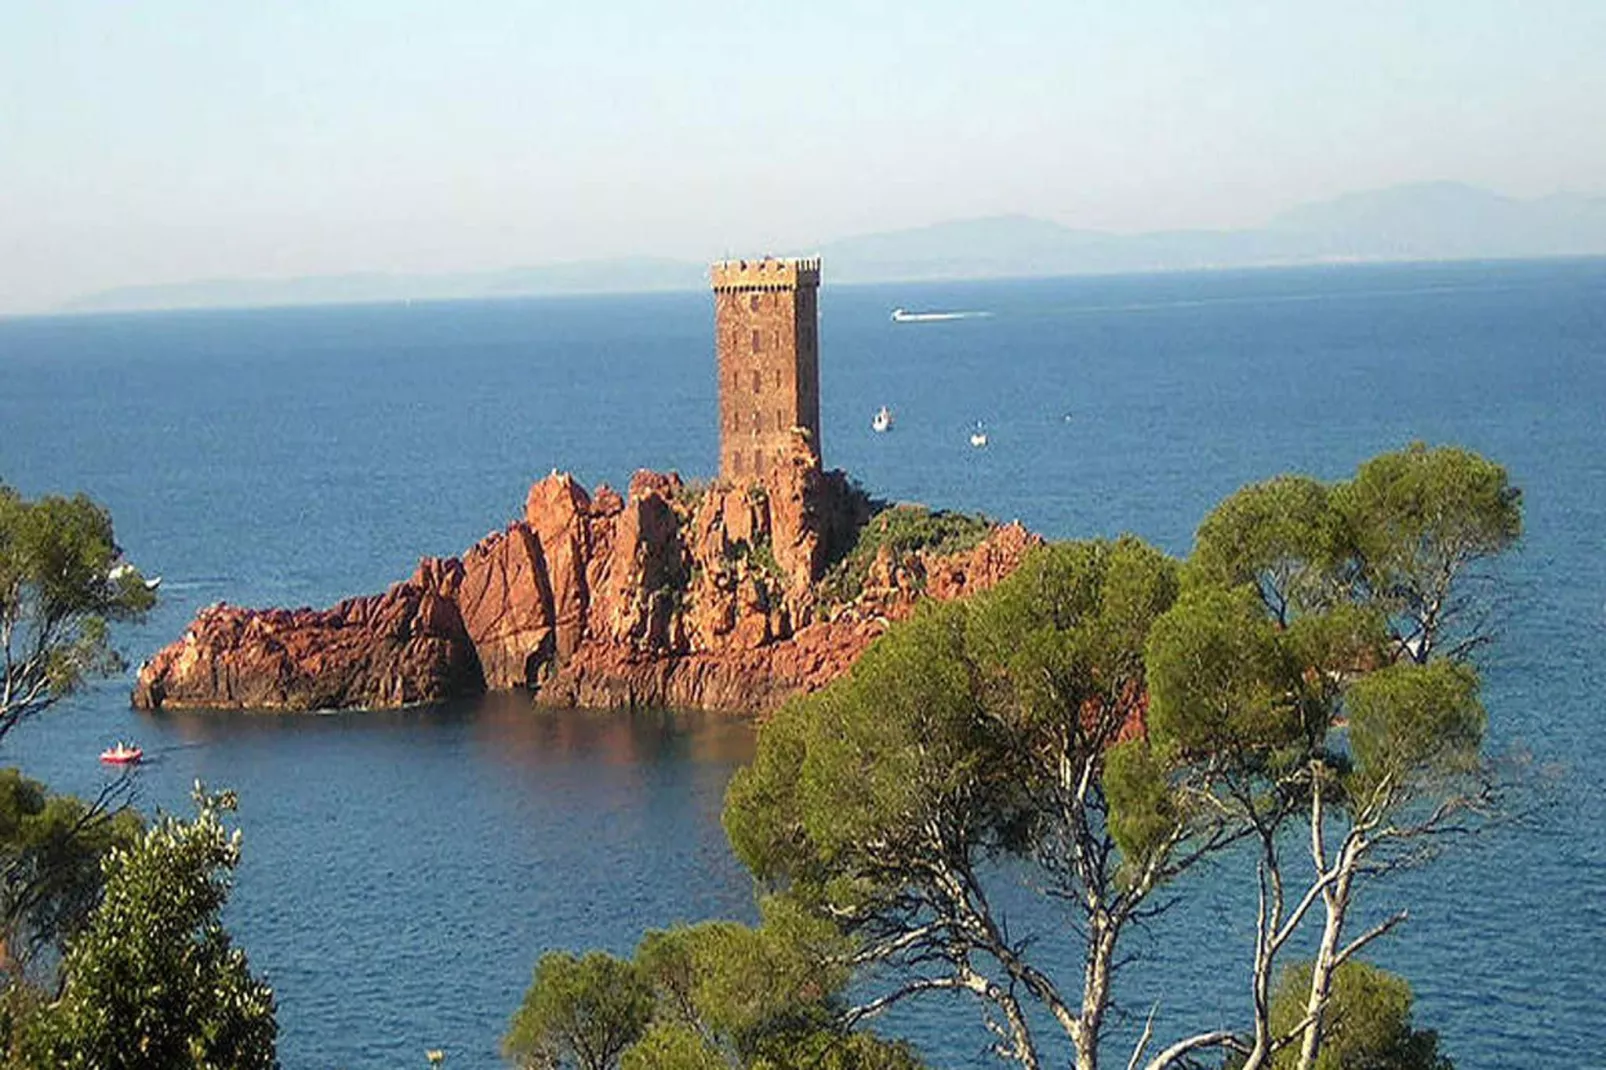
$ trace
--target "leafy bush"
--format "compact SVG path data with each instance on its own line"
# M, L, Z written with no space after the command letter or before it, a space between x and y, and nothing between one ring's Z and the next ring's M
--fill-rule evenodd
M821 592L826 601L845 602L857 598L861 593L871 565L885 546L896 564L915 553L924 552L939 556L967 551L979 545L995 525L983 515L931 509L921 505L900 504L881 509L861 529L855 542L829 570L821 583Z

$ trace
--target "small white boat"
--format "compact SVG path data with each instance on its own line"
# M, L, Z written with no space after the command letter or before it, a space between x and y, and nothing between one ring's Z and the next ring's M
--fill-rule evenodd
M888 407L883 404L874 416L871 425L873 430L878 433L884 433L892 427L894 421L892 413Z
M970 444L976 448L985 448L988 444L988 437L983 427L982 423L978 421L975 429L970 436Z
M100 758L101 763L116 765L130 765L139 764L143 758L143 750L138 745L119 740L114 746L102 752Z

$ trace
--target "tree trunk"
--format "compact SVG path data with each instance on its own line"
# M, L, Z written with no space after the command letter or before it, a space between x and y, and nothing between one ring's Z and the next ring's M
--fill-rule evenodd
M1097 1070L1103 1021L1109 1002L1111 966L1116 942L1117 931L1108 915L1098 911L1089 921L1087 958L1085 969L1082 1007L1073 1039L1075 1045L1077 1070Z
M1311 984L1306 1007L1306 1024L1301 1043L1299 1070L1313 1070L1322 1042L1322 1029L1326 1006L1331 993L1331 985L1348 903L1352 872L1347 849L1339 862L1344 868L1337 881L1322 894L1326 915L1321 941L1312 967Z

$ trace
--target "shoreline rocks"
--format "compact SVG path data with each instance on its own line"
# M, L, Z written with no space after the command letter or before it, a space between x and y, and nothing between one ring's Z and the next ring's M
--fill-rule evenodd
M1043 540L1016 524L994 526L970 548L947 554L879 548L853 597L832 601L820 589L827 568L852 548L874 512L873 503L840 472L824 472L802 448L766 484L688 486L677 475L638 471L624 497L604 485L589 495L570 475L556 472L531 486L522 517L453 558L424 558L410 578L377 595L349 599L328 610L257 610L221 605L202 609L184 636L142 665L132 698L138 708L187 707L280 710L390 707L443 700L488 689L529 688L542 705L604 708L646 706L762 714L841 675L890 622L908 614L920 598L954 599L995 585Z

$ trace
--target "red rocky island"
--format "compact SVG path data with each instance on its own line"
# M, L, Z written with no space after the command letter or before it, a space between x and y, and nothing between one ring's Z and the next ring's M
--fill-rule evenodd
M839 471L823 472L810 449L798 447L756 481L688 485L672 474L636 473L625 497L604 486L589 494L568 475L555 473L530 488L523 517L453 558L424 558L410 578L379 594L348 599L327 610L248 609L220 604L202 610L184 635L141 666L132 701L139 708L188 707L278 710L400 707L497 689L528 688L545 705L591 707L658 706L760 714L843 673L890 621L907 615L920 597L947 599L991 587L1042 540L1016 524L996 526L907 506L879 509Z

